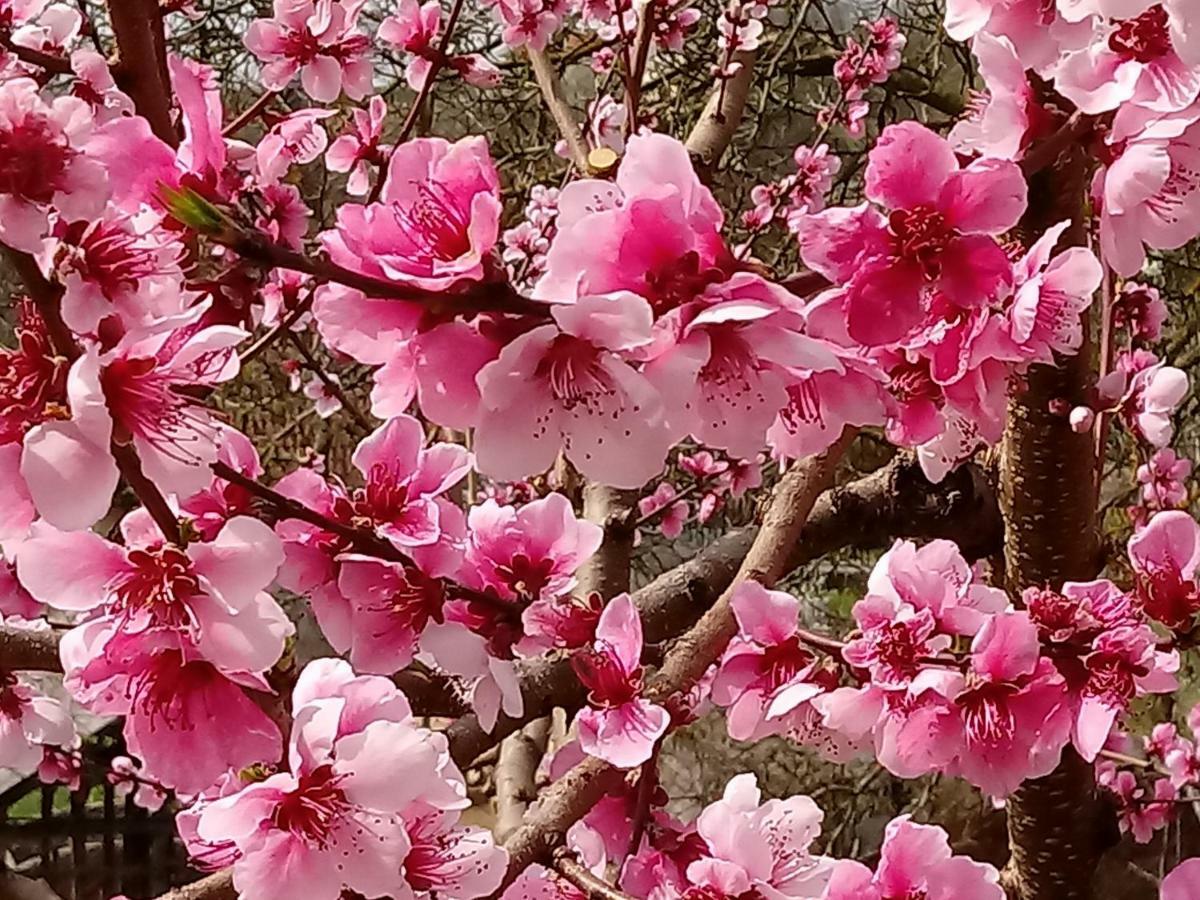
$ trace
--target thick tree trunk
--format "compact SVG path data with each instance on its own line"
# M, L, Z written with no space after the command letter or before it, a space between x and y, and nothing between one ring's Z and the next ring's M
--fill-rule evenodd
M1064 581L1093 579L1101 568L1096 516L1096 483L1098 468L1091 435L1072 432L1065 414L1052 412L1051 405L1082 403L1093 375L1091 346L1086 344L1079 354L1055 368L1038 366L1029 373L1027 386L1010 401L1008 427L1003 446L1000 498L1005 521L1005 578L1015 601L1026 586L1060 587ZM1090 884L1102 850L1100 823L1105 821L1097 802L1092 768L1068 748L1059 767L1049 776L1026 783L1007 802L1011 858L1004 877L1010 900L1090 900L1094 895ZM1064 243L1082 244L1081 205L1084 195L1084 159L1071 152L1057 165L1030 180L1031 209L1024 224L1033 238L1057 222L1070 218L1076 225L1066 233Z

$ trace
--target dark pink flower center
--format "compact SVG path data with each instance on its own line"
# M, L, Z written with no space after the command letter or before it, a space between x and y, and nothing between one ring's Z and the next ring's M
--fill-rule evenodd
M901 363L889 371L889 390L896 399L902 403L909 403L922 400L937 402L941 400L943 395L941 387L933 380L927 360Z
M201 592L199 583L193 571L190 558L182 551L172 546L165 546L157 548L131 550L126 554L130 569L117 576L109 588L115 610L128 617L148 618L151 625L170 627L186 627L191 621L186 602Z
M67 415L65 387L66 369L64 361L57 359L50 345L43 321L27 300L21 307L21 324L16 333L18 344L16 348L0 348L0 444L21 440L27 430L47 418Z
M186 395L187 386L162 369L155 358L141 357L137 358L118 358L105 367L100 376L101 386L113 420L127 433L118 437L138 436L164 455L176 460L191 463L197 459L195 445L211 441L214 435L206 416L197 412L196 401Z
M334 772L332 766L327 764L301 776L296 787L285 795L272 814L272 825L279 830L287 831L309 843L324 846L336 824L345 814L349 805L344 793L338 785L339 778Z
M1136 692L1135 676L1144 673L1138 672L1121 654L1098 652L1087 660L1088 680L1082 692L1087 696L1100 698L1109 706L1124 708Z
M295 60L298 64L303 65L311 62L325 50L316 37L308 29L289 30L284 36L282 43L282 55L289 59Z
M461 258L471 250L469 214L444 187L434 182L414 183L416 197L406 206L396 202L392 206L393 217L421 258L429 262L435 261L448 262Z
M792 637L785 641L767 647L759 662L761 672L758 681L767 691L773 691L789 683L801 672L810 666L813 660L812 654L802 647L798 637Z
M1116 31L1109 37L1109 48L1124 60L1150 64L1171 52L1173 48L1169 31L1168 14L1162 5L1155 5L1138 17L1119 22Z
M914 630L903 622L892 622L884 624L873 630L872 637L876 658L881 664L900 673L915 674L921 657L925 655L924 642L918 638Z
M588 648L580 651L572 657L572 664L579 678L589 690L589 701L595 706L602 708L618 707L636 698L641 690L641 667L636 667L631 673L626 671L612 649L599 642L599 649Z
M54 132L48 121L30 116L6 129L0 129L0 194L8 194L34 203L48 203L63 185L65 172L76 151L71 149L63 136Z
M791 383L786 387L789 403L781 412L782 421L793 433L806 426L813 425L824 426L820 395L813 378L805 378L796 383Z
M507 565L497 565L496 571L513 593L522 598L537 599L548 584L555 567L554 559L546 558L532 560L522 552L513 555Z
M927 278L933 280L941 274L941 257L957 234L940 210L928 205L920 205L909 209L901 209L891 212L888 219L893 255L898 259L915 263L921 267Z
M1160 567L1143 576L1138 583L1138 596L1147 614L1173 629L1179 630L1189 628L1197 612L1200 612L1200 593L1195 582L1183 580L1179 571L1169 567Z
M113 223L100 222L90 227L85 223L76 223L68 227L63 244L72 245L70 265L81 277L98 285L104 294L111 299L123 289L134 289L139 281L156 273L158 267L155 253L135 235Z
M1011 740L1016 731L1016 722L1009 703L1010 699L1018 690L1013 684L983 682L965 692L955 699L962 711L965 733L969 742L995 745Z
M25 704L25 700L17 689L18 681L13 673L5 671L0 671L0 719L6 719L12 721L18 720L22 717Z
M223 678L210 663L202 661L184 662L179 651L169 650L157 654L153 661L130 686L134 708L145 717L152 731L160 726L172 732L190 731L208 726L210 722L193 722L191 699L203 692Z
M394 468L382 463L375 463L368 474L366 487L356 491L351 501L353 508L353 515L369 522L394 522L402 517L408 505L409 486L405 478Z
M725 279L725 275L717 266L702 267L698 251L689 251L681 256L647 271L645 275L646 294L656 317L695 299L710 286Z
M441 621L442 610L446 599L444 584L438 579L428 577L414 567L405 565L402 570L403 577L399 580L393 591L381 600L378 606L372 607L375 611L387 611L397 624L420 634L431 619Z

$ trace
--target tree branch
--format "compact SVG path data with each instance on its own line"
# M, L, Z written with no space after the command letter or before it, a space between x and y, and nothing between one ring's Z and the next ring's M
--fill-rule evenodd
M599 878L576 859L567 855L563 855L555 860L555 867L563 879L570 883L588 900L633 900L633 898Z
M559 79L550 60L544 51L529 49L528 54L531 67L546 104L568 148L571 160L580 172L586 174L590 172L588 160L588 149L580 128L559 92Z
M177 888L161 896L157 900L236 900L238 893L233 885L232 874L231 870L223 870L193 883Z
M61 662L58 649L59 634L49 629L38 630L24 629L0 624L0 669L7 670L61 671Z
M721 652L737 629L730 602L735 587L750 578L770 587L787 570L789 556L820 493L832 482L838 462L855 433L848 428L836 444L824 453L794 464L778 483L760 529L732 583L690 632L671 648L646 691L646 696L664 704L691 688ZM510 884L529 864L545 860L570 827L625 776L622 771L590 756L552 785L527 817L526 824L504 844L511 857L504 884Z
M546 750L550 727L549 717L542 717L531 722L519 731L511 735L501 743L494 775L497 814L494 832L497 841L502 842L520 827L529 805L536 797L536 774Z

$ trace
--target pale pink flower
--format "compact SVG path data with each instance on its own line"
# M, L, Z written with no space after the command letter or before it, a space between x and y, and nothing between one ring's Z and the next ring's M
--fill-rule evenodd
M46 746L72 746L76 739L75 726L70 714L59 701L39 693L33 686L21 681L11 672L0 673L0 768L11 769L26 773L38 766Z
M884 900L901 897L921 897L932 900L1004 900L1005 894L999 884L999 874L993 866L976 862L968 857L953 855L947 833L939 827L914 823L907 815L891 821L885 829L879 864L874 875L862 864L849 861L838 863L828 890L821 896L823 900Z
M659 519L659 528L664 537L672 539L680 535L690 513L690 508L686 500L676 500L677 492L670 483L665 481L659 483L651 495L639 499L638 504L639 513L643 517L655 515L665 510Z
M410 847L403 864L404 877L416 895L461 900L491 896L498 888L506 870L508 855L504 849L496 845L491 832L484 828L456 825L457 814L418 803L404 811L405 824Z
M641 696L642 680L641 656L643 639L640 615L627 594L621 594L609 602L600 618L592 647L573 656L572 661L578 676L589 691L589 706L578 713L576 720L580 745L586 753L621 768L634 768L649 759L657 742L666 732L671 718L665 709Z
M50 523L63 528L87 528L107 512L118 478L117 466L110 453L110 441L133 443L145 474L165 492L187 495L205 487L212 478L208 466L217 458L219 430L206 408L188 394L198 387L210 387L235 377L240 366L234 348L247 334L240 329L222 325L203 327L198 323L206 308L200 305L179 316L160 321L152 327L128 332L112 349L102 353L92 346L72 365L67 385L72 418L68 421L49 421L35 427L26 437L21 469L39 512Z
M476 431L476 454L481 473L508 481L546 470L561 450L586 477L617 487L637 488L661 471L666 454L677 433L668 423L662 394L648 378L625 361L622 355L648 345L651 339L651 308L643 298L625 292L585 297L572 304L552 307L555 324L536 327L506 345L497 360L482 367L477 378L483 407Z
M492 654L486 638L470 630L462 622L448 621L443 624L430 624L421 638L421 658L439 670L463 680L465 692L482 728L489 733L494 728L501 712L510 717L520 717L524 708L524 700L516 667L512 660L499 658Z
M835 282L845 284L849 336L874 346L902 339L923 320L928 291L936 290L951 304L968 311L999 299L1013 284L1012 264L993 236L1012 228L1026 208L1026 186L1019 169L1011 162L988 159L960 168L950 143L916 122L906 122L886 128L870 155L866 176L866 195L887 210L887 214L868 204L852 209L830 209L807 218L799 240L806 265Z
M259 177L265 183L277 182L285 176L292 165L305 165L312 162L324 153L328 145L328 135L321 122L334 114L333 110L305 109L290 113L272 125L256 146L255 155Z
M107 60L99 52L89 47L82 47L71 53L71 66L76 78L71 90L72 94L87 103L92 109L94 119L97 124L103 124L116 118L134 114L135 110L132 99L117 87Z
M422 138L409 141L393 150L380 202L368 205L346 204L339 209L335 229L321 233L320 240L335 262L366 274L432 290L442 290L461 280L480 280L485 275L490 254L499 236L500 200L499 181L484 138L475 135L452 144L440 138Z
M1116 797L1118 825L1122 833L1130 833L1137 844L1149 844L1156 832L1163 829L1174 818L1178 791L1167 778L1154 778L1152 788L1139 782L1136 774L1127 770L1112 771L1101 770L1099 777L1100 784Z
M829 673L820 666L817 659L804 645L798 631L800 601L785 592L766 590L755 581L744 581L737 586L731 601L739 632L722 656L712 687L712 698L717 705L728 708L727 725L730 736L737 740L758 740L770 734L786 733L794 713L813 698L836 684L836 675L830 685Z
M109 189L105 168L86 151L94 124L90 107L77 97L58 97L48 102L40 94L37 83L31 79L17 78L5 81L0 89L0 143L6 163L0 182L0 240L17 250L34 253L41 249L41 241L48 234L50 213L54 209L65 221L88 220L101 215Z
M283 90L299 71L304 91L317 102L332 103L343 91L353 100L363 99L370 90L373 70L370 58L370 40L356 26L364 0L274 0L274 17L258 19L251 22L245 38L246 47L263 63L261 76L265 87L274 90Z
M1113 162L1096 174L1092 191L1101 204L1100 242L1105 260L1118 274L1127 277L1136 275L1146 261L1145 247L1167 250L1180 248L1200 231L1200 140L1200 124L1167 130L1161 136L1154 126L1125 144Z
M418 803L433 810L457 810L469 805L461 775L449 759L445 738L415 726L402 695L381 679L354 679L331 660L318 660L304 669L293 699L294 721L289 748L290 769L206 805L198 818L198 837L209 842L231 841L241 854L234 864L234 883L241 896L278 900L303 894L318 900L337 900L345 887L368 896L411 896L412 887L404 874L404 860L413 849L403 812Z
M356 107L352 111L353 130L336 138L325 153L325 162L330 171L349 173L346 186L347 193L356 196L366 195L370 187L371 166L382 161L385 147L379 144L387 111L386 99L377 95L371 97L366 109Z
M1142 486L1142 497L1144 502L1159 508L1169 508L1178 506L1188 497L1188 490L1184 480L1191 474L1193 464L1190 459L1179 457L1169 448L1164 448L1157 451L1148 462L1139 466L1136 474L1137 480Z
M949 139L961 152L975 152L982 156L1013 160L1021 158L1030 140L1037 136L1041 119L1045 114L1032 89L1024 66L1011 42L1006 38L983 32L973 40L971 48L979 63L979 72L986 85L986 91L978 103L972 105L967 117L959 121L950 132Z
M577 518L568 499L560 493L554 493L520 507L500 506L492 499L472 508L468 515L469 538L465 554L462 578L470 586L493 593L502 599L526 603L549 600L572 591L577 583L575 572L599 549L603 536L602 529L593 523Z
M252 513L254 498L245 488L214 476L209 485L193 494L178 498L180 511L190 518L191 525L203 541L212 541L228 520L239 515ZM217 459L248 478L259 479L263 473L257 451L252 442L243 434L227 425L222 425L220 429L219 447Z
M13 444L19 447L27 432L40 423L56 416L56 411L66 405L67 364L54 352L44 321L30 300L15 302L14 347L0 347L0 445ZM6 468L11 462L11 458L5 458Z
M147 780L134 760L122 755L113 758L105 779L113 785L115 794L119 799L132 795L134 803L141 808L153 813L162 808L168 796L167 792L153 781Z
M1152 447L1161 448L1170 443L1174 430L1172 416L1186 396L1189 384L1188 375L1181 370L1163 363L1152 353L1141 350L1121 353L1114 370L1098 382L1097 388L1102 398L1112 403L1129 429Z
M555 0L498 0L493 7L503 26L502 39L505 45L514 48L526 46L533 50L542 50L560 26L566 12L566 4Z
M313 409L321 419L328 419L343 408L341 400L326 381L314 374L304 385L302 391L303 396L313 401ZM337 374L327 373L328 381L335 385L341 384Z
M823 813L809 797L801 796L763 801L754 774L736 775L727 785L722 798L706 807L697 819L696 830L704 845L704 854L687 866L687 880L694 885L722 890L732 885L742 889L728 892L728 897L751 893L778 899L816 897L826 886L834 864L830 858L811 855L810 845L820 835Z

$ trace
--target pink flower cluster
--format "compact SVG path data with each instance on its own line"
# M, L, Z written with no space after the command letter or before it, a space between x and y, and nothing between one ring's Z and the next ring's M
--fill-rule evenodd
M950 541L935 541L923 547L900 541L875 565L865 596L852 609L857 628L843 647L805 632L797 623L800 603L788 595L746 583L733 598L740 632L721 660L712 688L713 701L728 708L730 735L745 740L779 733L813 745L832 758L843 758L866 745L891 772L906 778L937 771L961 776L996 798L1006 797L1025 780L1051 772L1068 742L1087 760L1094 760L1134 696L1175 690L1179 653L1160 649L1147 617L1163 620L1164 602L1149 602L1144 587L1127 594L1109 582L1067 583L1060 590L1027 588L1021 610L1013 610L1003 592L983 585ZM1195 597L1194 564L1190 557L1181 575L1155 560L1175 544L1159 519L1183 513L1163 513L1129 548L1133 564L1165 584L1172 577ZM969 640L969 653L956 649Z

